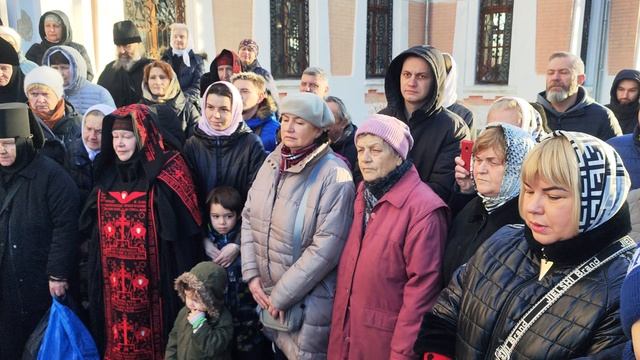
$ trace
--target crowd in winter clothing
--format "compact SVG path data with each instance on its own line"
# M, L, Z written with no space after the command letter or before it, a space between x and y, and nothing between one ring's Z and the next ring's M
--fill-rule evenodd
M332 95L327 72L313 65L301 73L299 92L280 97L273 77L258 61L259 46L252 38L241 41L237 50L222 49L206 71L204 58L195 52L186 24L171 24L171 45L156 60L146 57L141 34L132 20L119 21L112 26L116 58L97 74L83 45L73 42L70 21L62 11L44 12L39 23L41 40L22 55L20 36L10 27L0 27L0 228L0 352L1 359L21 359L26 343L56 297L77 299L75 311L91 334L97 350L105 359L565 359L569 358L630 359L640 352L640 251L634 254L640 231L640 71L624 68L613 81L610 104L600 106L584 89L584 63L572 53L554 52L548 59L545 88L533 103L511 95L496 99L489 109L485 127L479 129L479 118L457 98L457 66L453 56L428 45L412 46L391 60L385 78L386 108L354 123L345 102Z

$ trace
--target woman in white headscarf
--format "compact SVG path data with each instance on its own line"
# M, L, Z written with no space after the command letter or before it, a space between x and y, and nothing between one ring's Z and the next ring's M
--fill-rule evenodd
M445 61L445 68L447 75L445 81L443 98L444 98L442 106L448 110L456 114L462 118L470 129L473 129L474 117L473 112L463 104L457 101L457 68L456 63L450 53L442 53Z
M203 58L193 52L193 42L189 34L187 25L182 23L175 23L171 25L171 47L166 50L162 55L161 60L169 63L178 77L180 87L188 101L192 103L197 107L200 102L200 80L205 71L204 62Z
M183 149L184 156L193 171L199 198L202 204L211 190L218 186L232 186L239 192L244 200L259 169L266 156L262 143L259 137L253 133L243 120L242 115L243 103L240 93L231 83L220 81L208 86L202 98L202 112L192 137L188 139Z

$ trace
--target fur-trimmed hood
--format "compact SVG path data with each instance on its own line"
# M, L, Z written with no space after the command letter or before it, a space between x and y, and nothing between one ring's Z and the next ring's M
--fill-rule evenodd
M175 281L175 288L180 298L186 302L185 291L191 289L197 292L207 308L207 312L210 317L217 318L220 313L219 309L224 305L224 294L227 282L227 275L225 269L212 261L205 261L199 263L188 272L183 273Z

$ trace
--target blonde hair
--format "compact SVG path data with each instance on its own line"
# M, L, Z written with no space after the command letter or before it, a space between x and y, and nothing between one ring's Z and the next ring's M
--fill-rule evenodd
M552 184L565 188L574 195L574 203L572 215L575 221L576 231L578 228L581 191L579 171L579 167L576 154L569 140L563 136L557 136L544 141L533 148L527 155L522 166L521 175L521 194L525 194L524 183L530 184L539 179L543 179ZM519 197L519 208L520 216L524 219L525 211L523 208L523 196Z
M490 113L495 110L511 110L515 111L518 115L520 119L521 124L524 117L523 114L523 110L515 99L507 98L500 98L493 103L489 108L488 113Z
M252 72L241 72L236 74L235 74L230 78L230 82L233 83L237 80L246 80L251 81L254 85L260 92L265 93L266 91L266 81L262 76Z

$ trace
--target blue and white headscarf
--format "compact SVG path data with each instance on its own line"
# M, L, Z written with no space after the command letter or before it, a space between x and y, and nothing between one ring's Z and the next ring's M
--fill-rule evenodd
M518 196L520 191L520 182L521 168L525 157L535 144L533 139L529 133L513 125L502 123L495 123L486 128L497 127L502 127L504 134L506 143L504 173L499 193L495 196L487 196L477 193L482 199L484 206L489 214L510 200Z
M613 217L625 203L631 184L630 178L618 153L608 144L596 137L583 133L558 130L553 132L546 137L542 141L555 137L563 136L569 140L576 154L579 170L581 192L580 196L579 233L588 231L597 227Z

